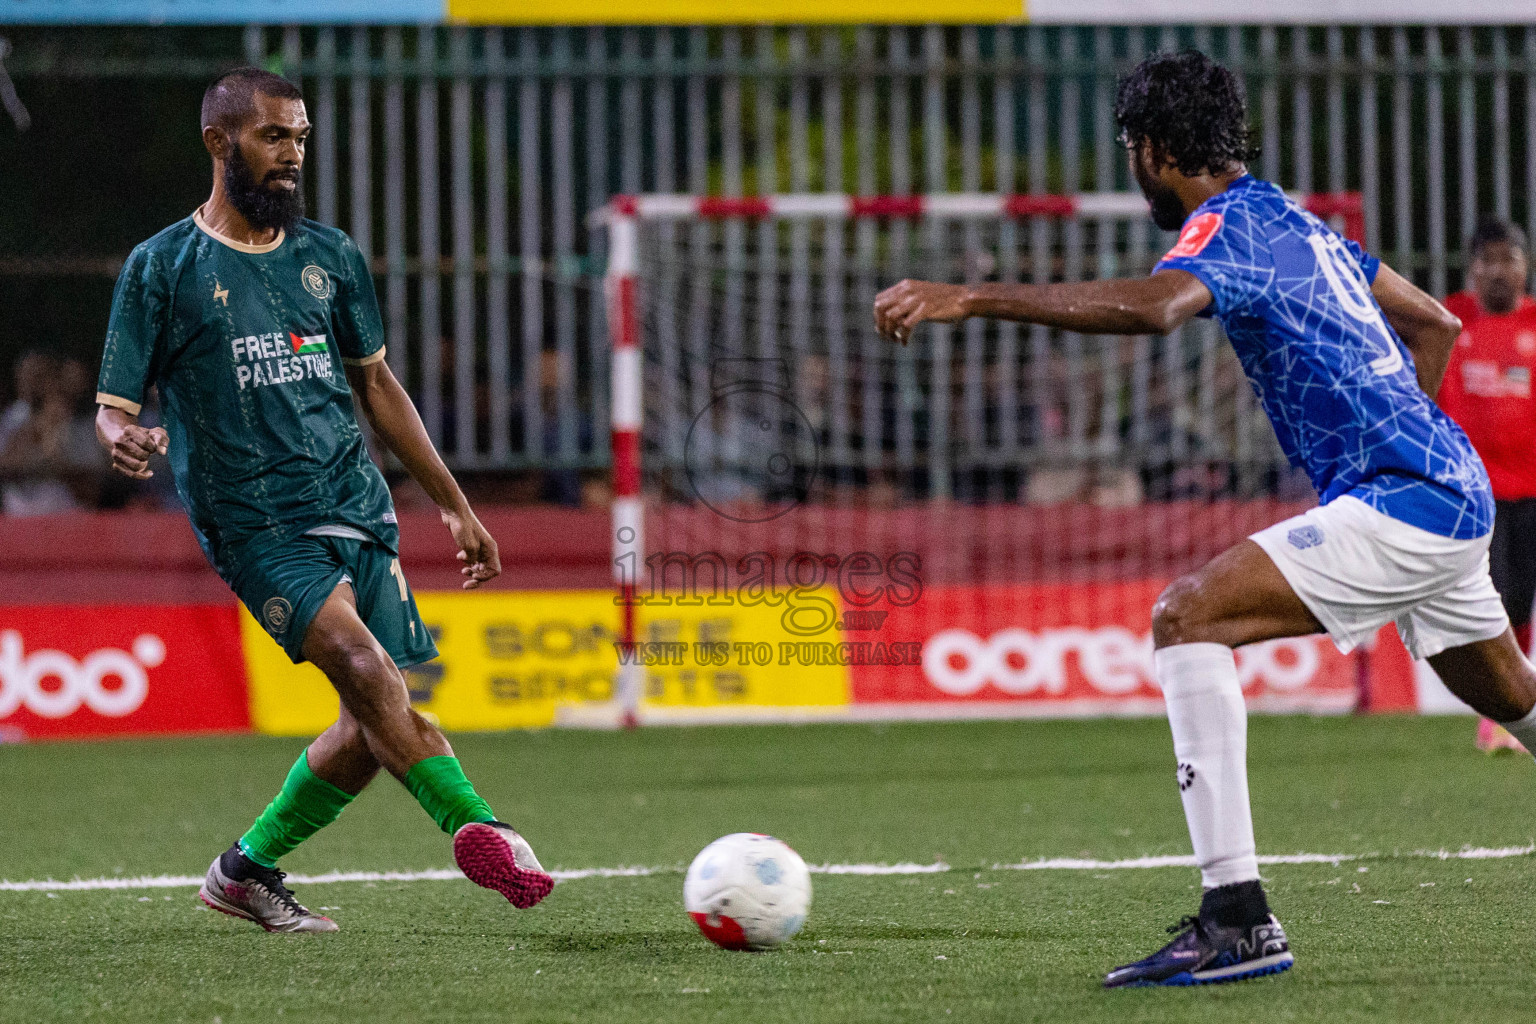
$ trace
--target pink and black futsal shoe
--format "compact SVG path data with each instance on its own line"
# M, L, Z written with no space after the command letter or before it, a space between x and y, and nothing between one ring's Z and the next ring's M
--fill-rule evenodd
M466 824L454 835L454 852L456 863L466 876L478 885L500 892L517 908L526 909L535 905L547 896L554 886L554 879L543 869L526 840L507 824L497 821Z
M1502 726L1486 718L1480 718L1476 744L1479 750L1488 753L1512 752L1525 753L1525 747Z

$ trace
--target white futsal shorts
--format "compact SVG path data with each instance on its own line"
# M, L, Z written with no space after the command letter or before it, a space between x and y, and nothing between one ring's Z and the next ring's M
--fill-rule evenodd
M1323 625L1341 652L1347 653L1371 637L1386 623L1395 622L1405 646L1417 660L1456 647L1501 635L1510 622L1489 575L1489 535L1469 540L1446 538L1388 517L1356 498L1343 495L1328 504L1276 524L1250 536L1269 555L1300 599Z

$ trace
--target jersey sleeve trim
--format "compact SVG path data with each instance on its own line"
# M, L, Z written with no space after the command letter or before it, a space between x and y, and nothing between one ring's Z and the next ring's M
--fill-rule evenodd
M139 415L142 410L142 404L134 402L122 397L99 391L96 395L96 404L117 408L135 416Z
M366 366L380 361L385 358L386 350L382 345L378 350L365 356L358 358L342 358L343 365L352 366Z

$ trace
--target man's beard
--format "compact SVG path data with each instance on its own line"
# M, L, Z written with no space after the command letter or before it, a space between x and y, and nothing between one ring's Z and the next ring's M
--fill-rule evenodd
M1150 205L1151 218L1157 227L1166 231L1179 231L1187 217L1187 213L1181 200L1175 192L1147 174L1139 160L1134 163L1135 177L1140 188Z
M266 182L258 183L237 143L225 163L223 182L230 202L253 228L291 230L305 214L305 201L302 189L302 179L295 179L295 187L291 190L270 186ZM276 172L268 172L267 181L273 181L282 176Z
M1495 315L1503 315L1513 311L1519 303L1519 293L1515 288L1507 286L1503 281L1485 282L1479 298L1485 311Z

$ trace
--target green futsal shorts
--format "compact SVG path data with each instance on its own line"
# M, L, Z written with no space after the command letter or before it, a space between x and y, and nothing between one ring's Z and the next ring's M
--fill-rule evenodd
M225 562L231 569L224 577L244 605L296 665L304 660L302 649L309 626L328 597L343 580L353 585L359 617L400 669L436 658L439 653L420 615L395 553L375 541L304 534L268 547L253 545Z

